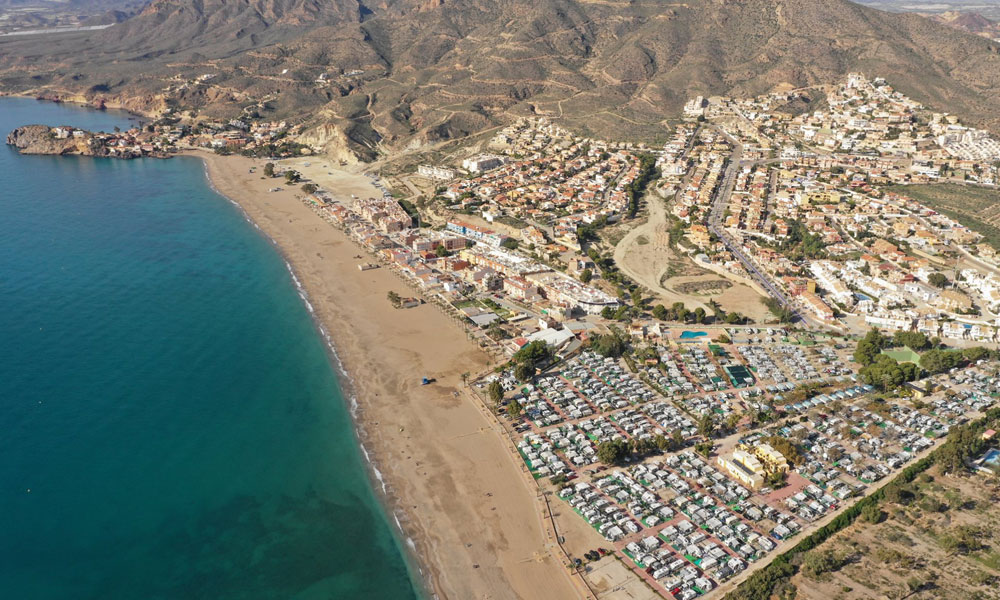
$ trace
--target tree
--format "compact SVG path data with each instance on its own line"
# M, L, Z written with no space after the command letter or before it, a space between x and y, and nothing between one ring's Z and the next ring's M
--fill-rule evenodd
M884 498L886 502L902 505L908 505L915 497L912 491L900 483L894 482L887 485L884 489Z
M715 423L711 413L706 413L698 420L697 431L704 439L710 439L715 431Z
M960 472L967 469L968 462L982 453L985 447L985 443L980 434L980 430L970 424L950 428L948 433L947 442L939 449L936 461L941 467L944 472Z
M301 190L306 194L312 194L316 192L318 188L315 184L311 183L306 183L301 186Z
M694 448L696 452L697 452L706 458L710 456L714 448L714 444L709 441L705 441L696 444Z
M630 450L632 454L644 456L658 449L654 440L650 438L632 438L630 445Z
M814 577L819 577L827 573L835 571L843 566L846 562L845 557L839 556L831 550L827 549L817 549L807 553L802 564L803 572L808 576Z
M618 333L613 332L608 334L598 335L590 339L590 346L593 351L605 357L616 358L620 357L627 351L628 347L627 341L624 336Z
M873 328L867 332L864 339L870 342L880 349L885 348L889 346L889 339L884 336L878 328Z
M629 449L628 445L625 441L616 439L602 442L597 446L597 456L600 461L605 464L617 464L625 459L629 453Z
M894 359L884 354L878 354L873 361L859 370L859 376L867 384L879 387L884 391L888 391L897 388L906 382L916 380L920 373L920 368L911 363L899 363Z
M523 411L523 407L519 401L516 398L511 400L508 404L507 409L508 416L512 419L516 419L520 417Z
M494 405L498 405L502 401L504 394L503 387L499 380L493 380L488 386L487 391Z
M589 283L593 277L593 273L591 269L587 268L582 271L580 275L580 281L584 283Z
M652 315L657 319L663 321L667 320L668 316L668 312L665 306L661 304L657 304L652 310Z
M387 293L387 298L394 307L398 308L401 304L401 298L398 293L394 292L395 291L391 291Z
M984 546L983 542L979 539L983 532L977 527L970 525L960 525L954 527L945 534L942 539L942 545L948 552L964 554L981 550Z
M884 517L884 513L876 503L872 502L864 506L861 511L861 517L866 522L875 524L881 522Z
M542 364L552 358L552 351L544 341L538 340L527 344L514 354L513 359L515 363L527 363L537 368Z
M299 182L301 179L301 175L297 171L291 170L285 171L285 179L288 184L293 184Z
M977 362L980 360L990 357L991 353L987 348L977 346L977 347L968 348L962 350L962 355L964 359L970 362Z
M739 312L730 312L725 314L724 321L728 324L744 324L748 319Z
M928 278L928 282L932 285L938 288L945 288L949 284L949 280L944 274L937 272L931 274Z
M921 355L920 362L920 366L932 374L942 373L956 367L962 359L962 353L959 351L952 351L936 349L932 349Z
M263 172L265 176L270 177L274 177L274 170L275 168L274 163L269 162L264 165Z
M515 377L522 382L528 382L533 378L536 372L536 368L532 365L526 362L523 362L516 365L514 372Z
M674 314L674 318L679 321L685 322L690 311L681 302L677 302L672 305L672 309Z
M434 249L435 255L440 258L450 256L450 251L442 244L438 244Z
M870 342L862 338L857 345L853 357L854 361L862 365L868 365L874 362L881 350Z
M920 332L904 331L896 331L893 336L893 344L901 346L905 346L915 351L922 351L930 347L930 342L926 335Z
M701 307L697 307L694 312L694 322L698 324L705 323L706 313L705 309Z
M519 241L514 238L507 238L502 241L500 245L505 248L511 250L516 250L519 246Z
M765 479L767 486L774 489L778 489L785 486L787 482L787 471L774 471L766 474Z
M780 436L775 435L764 438L762 441L769 444L787 460L789 464L796 465L800 465L806 463L806 457L802 453L797 445L790 439Z
M906 584L908 591L912 594L917 592L921 590L927 584L921 578L914 576L915 577L910 577L906 580Z
M737 425L741 419L742 415L736 412L732 412L726 416L725 422L725 426L727 430L731 431L735 430Z
M768 309L777 319L779 323L792 323L795 319L795 313L792 309L782 305L776 298L766 298L761 300Z
M501 325L499 321L494 321L487 327L486 332L487 336L488 336L495 341L500 341L508 338L510 336L507 332Z
M872 364L880 353L882 349L889 345L889 340L877 329L872 328L858 343L854 355L854 360L863 365L867 365Z
M680 429L674 429L671 434L671 440L673 449L679 449L684 446L685 440L683 433Z

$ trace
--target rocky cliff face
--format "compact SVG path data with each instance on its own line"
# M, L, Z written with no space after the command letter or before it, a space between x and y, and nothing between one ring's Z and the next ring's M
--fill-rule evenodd
M6 143L15 147L22 153L29 154L63 155L68 154L94 155L86 139L70 137L63 139L58 139L50 127L43 125L29 125L14 129L6 138Z
M112 153L105 144L91 133L78 130L83 135L61 137L56 133L60 128L53 128L43 125L30 125L17 128L10 132L6 139L6 143L15 147L21 154L55 155L70 155L123 158L134 158L142 156L142 152L136 152L125 149Z

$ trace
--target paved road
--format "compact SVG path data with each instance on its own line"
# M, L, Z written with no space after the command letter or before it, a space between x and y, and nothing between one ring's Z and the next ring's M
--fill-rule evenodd
M723 213L728 205L739 169L746 164L756 164L753 162L745 163L741 161L743 148L737 140L729 138L734 145L734 150L727 162L721 184L717 187L708 219L708 229L720 239L727 248L743 265L752 278L756 281L775 299L783 306L791 310L797 321L809 322L771 279L758 269L756 265L746 255L738 244L734 242L721 225Z

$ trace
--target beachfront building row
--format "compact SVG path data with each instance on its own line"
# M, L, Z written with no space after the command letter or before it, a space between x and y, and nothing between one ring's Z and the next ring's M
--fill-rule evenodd
M482 227L455 219L447 221L446 228L447 230L469 238L475 241L484 243L490 246L498 247L509 237L487 228Z
M395 218L402 219L402 214L393 207L391 199L356 201L354 211L317 193L312 199L335 222L340 224L366 247L381 254L389 262L427 291L449 293L473 290L489 293L501 292L514 301L543 310L559 309L552 314L571 314L575 312L598 314L605 308L617 308L620 304L616 297L575 279L516 251L501 247L498 241L507 238L490 230L452 219L444 231L386 228L386 221Z
M354 208L361 216L381 229L385 233L399 232L413 227L413 218L400 205L396 200L391 198L375 198L359 199L355 201Z

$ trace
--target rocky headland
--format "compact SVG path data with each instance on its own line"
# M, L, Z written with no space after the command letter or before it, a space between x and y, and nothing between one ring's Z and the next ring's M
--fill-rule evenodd
M144 157L167 158L171 155L163 149L144 142L129 133L95 133L67 126L51 127L44 125L27 125L15 129L7 135L6 143L16 148L21 154L54 155L72 155L129 159Z

